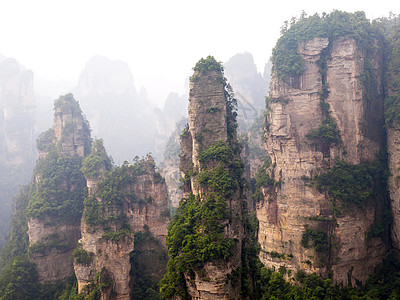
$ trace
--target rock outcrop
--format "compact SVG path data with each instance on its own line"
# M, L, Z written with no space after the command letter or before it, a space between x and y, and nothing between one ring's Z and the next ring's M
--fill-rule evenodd
M285 81L274 72L271 83L269 111L267 119L266 148L272 160L271 175L276 183L272 186L263 189L264 200L257 204L257 216L259 220L259 240L262 251L260 255L261 261L268 267L278 267L283 266L294 271L299 269L327 275L330 271L336 284L351 285L358 281L364 282L386 253L387 247L381 239L376 237L367 238L370 227L374 223L379 206L373 201L367 201L364 207L353 206L342 210L342 214L336 214L331 195L316 188L311 180L317 175L328 171L339 159L354 165L373 160L384 146L382 129L383 113L381 90L381 55L377 50L369 61L365 53L357 44L355 40L349 37L342 37L331 41L326 38L317 37L298 45L297 52L305 62L305 69L302 75L292 77ZM310 132L328 119L333 120L340 132L341 142L325 143L311 140ZM328 250L324 254L306 246L308 239L305 234L317 229L327 235ZM365 89L361 80L367 63L371 63L371 72L376 80L376 84ZM321 62L326 58L326 73L321 73ZM329 94L323 93L328 88Z
M40 158L35 169L32 198L30 199L27 211L28 221L29 250L30 258L36 265L40 282L47 283L65 279L74 274L72 253L80 236L80 221L86 189L86 182L80 169L82 158L89 153L91 144L90 131L87 122L84 118L78 104L70 93L55 101L54 127L39 136L37 143Z
M170 260L162 289L167 297L171 297L184 294L195 299L240 299L240 274L243 231L242 217L243 209L243 190L242 183L243 165L240 159L240 152L236 136L236 122L233 107L234 103L222 73L222 66L211 56L198 62L190 84L188 124L181 135L181 156L180 167L184 181L184 197L180 202L178 216L171 225L168 238ZM182 277L177 278L174 269L184 265L185 270Z
M390 193L392 214L393 215L392 236L392 245L399 253L400 251L400 171L399 167L400 161L400 134L399 105L400 95L399 64L400 50L399 43L400 29L396 23L399 19L398 17L391 20L391 37L387 43L388 47L386 53L386 91L385 108L387 135L388 167L391 175L388 180L388 185Z
M79 292L83 291L86 286L89 292L96 276L105 270L112 281L111 289L117 299L130 299L131 291L135 284L131 277L134 267L131 263L131 257L135 247L136 234L140 232L149 234L159 242L155 243L159 249L154 248L146 250L153 251L165 250L165 240L169 219L167 187L163 178L155 169L155 163L151 156L147 156L145 160L139 161L132 165L125 165L116 168L105 176L102 172L88 177L89 173L85 173L88 183L91 182L90 194L86 204L81 227L82 237L79 241L78 248L74 255L75 259L74 267L78 283ZM158 280L163 273L161 268L157 274ZM104 296L108 290L102 290ZM90 155L87 159L94 159ZM153 263L148 261L149 267Z

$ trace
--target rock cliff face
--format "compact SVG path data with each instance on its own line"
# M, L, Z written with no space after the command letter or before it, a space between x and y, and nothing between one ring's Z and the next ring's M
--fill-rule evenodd
M50 283L65 279L73 274L73 266L72 253L80 236L79 223L69 225L65 224L59 225L59 220L49 217L44 220L40 220L35 218L31 218L28 223L28 230L29 242L31 251L30 258L36 264L36 268L39 276L39 281L42 283ZM38 250L34 250L37 246ZM39 247L42 247L42 251Z
M272 99L267 117L266 148L272 160L271 175L277 183L271 187L263 189L264 199L257 204L257 216L259 220L259 240L262 251L259 257L267 267L278 267L283 266L294 271L300 269L327 275L332 270L335 284L353 284L357 281L365 282L368 275L381 260L387 249L381 238L367 238L367 234L375 219L377 208L373 203L368 202L364 208L356 207L343 210L339 216L333 210L332 202L327 192L322 192L307 180L327 171L339 159L352 164L373 160L383 146L382 121L382 102L380 86L381 78L381 58L379 53L375 53L371 60L373 76L377 79L377 83L368 90L364 88L360 78L364 71L367 60L366 53L359 48L354 40L348 37L343 37L330 42L327 38L315 38L307 42L299 43L297 51L305 62L305 72L300 76L292 78L286 82L278 77L275 71L272 77L270 95ZM327 115L334 121L340 131L341 143L326 144L310 142L309 134L324 121ZM334 244L323 258L316 250L304 247L304 235L307 228L319 228L327 233L330 243ZM322 56L326 57L326 74L321 74L318 63ZM321 103L322 90L327 87L329 91ZM324 106L327 102L329 108L324 116Z
M386 60L387 71L386 75L387 93L385 101L387 136L388 164L391 175L388 180L388 185L390 193L393 218L392 235L392 245L399 253L400 249L400 193L399 189L400 179L400 171L399 167L400 161L400 128L398 107L400 91L400 76L398 71L399 65L400 50L399 43L400 30L396 22L392 25L391 34L391 38L388 45Z
M79 105L73 98L71 93L55 101L54 127L39 136L37 143L40 157L35 170L33 188L35 190L28 206L28 229L30 258L36 265L39 276L39 281L43 283L62 280L73 274L73 264L72 253L80 236L80 219L86 185L83 175L80 170L82 157L89 153L91 141L89 127L80 110Z
M150 247L149 251L158 251L165 248L165 240L169 220L167 188L165 182L155 168L154 160L149 155L145 160L138 162L134 165L125 165L115 169L104 177L100 173L97 179L87 177L88 183L91 182L90 194L86 204L81 227L82 237L79 241L79 251L85 255L86 259L76 253L74 266L80 292L86 287L90 292L90 286L94 281L96 276L105 268L112 281L111 289L117 299L129 299L135 284L131 277L134 267L131 263L131 256L135 249L136 234L143 231L156 239L158 249ZM110 198L110 193L114 193L116 198ZM102 290L103 295L107 294L107 290ZM159 280L161 270L157 270ZM151 261L146 262L151 265Z
M388 162L390 170L391 175L388 180L388 184L390 192L392 213L393 213L393 218L392 243L394 248L400 251L400 188L400 171L398 167L400 163L400 131L396 128L400 127L400 126L393 125L395 126L387 128L388 154Z
M220 176L229 181L234 179L231 172L230 165L240 161L239 152L233 149L237 144L235 123L230 101L222 73L218 64L211 56L205 60L199 62L191 79L189 101L188 125L181 135L181 158L180 167L184 181L184 196L189 198L181 200L180 208L185 201L199 203L185 205L194 205L200 209L199 214L203 216L198 220L195 215L190 222L199 229L187 228L187 232L199 231L201 236L183 237L187 239L199 239L194 246L196 250L190 254L186 253L186 249L180 249L182 257L188 255L201 262L201 266L193 264L184 274L185 288L187 294L194 299L240 299L240 284L234 285L229 278L239 276L238 271L241 265L241 244L243 237L242 208L243 195L237 186L231 190L226 186L218 189ZM229 259L223 259L218 252L225 247L225 243L231 239L235 241L229 250ZM203 239L207 240L211 248L215 244L221 244L218 250L213 251L214 259L210 259L206 245L202 245ZM212 221L206 221L209 217L207 213L208 209L214 207L216 216ZM202 70L201 63L210 64L214 69L206 68ZM215 153L220 151L227 151L228 158ZM172 235L169 243L180 243ZM216 176L213 182L204 179L208 176ZM198 257L197 252L204 252L206 259ZM183 211L176 222L180 225L180 218L186 218ZM208 222L217 222L216 226L208 228ZM239 170L237 176L242 177L243 169ZM169 256L174 261L182 258ZM226 212L218 211L226 206ZM221 232L213 232L221 226ZM228 186L232 187L233 183L227 182ZM173 227L179 226L173 223ZM170 283L176 285L176 281ZM185 230L180 228L175 230Z

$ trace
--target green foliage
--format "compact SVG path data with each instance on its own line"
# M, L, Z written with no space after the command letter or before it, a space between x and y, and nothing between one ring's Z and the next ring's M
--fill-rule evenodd
M310 247L309 243L311 239L312 245L316 252L322 253L326 252L329 248L328 236L326 232L324 230L320 229L314 229L306 228L302 236L301 243L301 244L304 248L308 248Z
M146 227L144 231L136 232L134 238L135 250L130 255L131 269L130 274L132 282L132 289L130 299L140 300L145 299L159 300L164 299L159 293L158 280L164 275L167 261L167 253L156 238L153 237Z
M182 132L180 136L181 139L188 136L189 134L189 126L187 123L186 125Z
M340 200L344 204L363 206L371 194L374 180L373 179L375 165L368 162L366 162L356 165L351 164L344 161L338 160L332 168L326 173L324 173L315 177L318 189L322 191L326 190L331 197L335 200Z
M102 172L106 171L110 171L112 167L112 163L105 150L103 142L101 139L93 141L91 154L86 157L83 161L81 170L85 176L85 177L90 178L95 178L100 176Z
M206 112L212 114L216 113L221 110L220 109L220 108L213 106L214 107L209 107Z
M227 198L231 197L238 188L237 182L232 179L229 170L225 168L222 164L221 164L216 167L209 170L204 170L198 174L198 180L201 185L208 188L217 193Z
M263 195L261 191L262 186L263 187L265 188L274 186L277 182L275 182L275 180L271 178L268 171L269 165L269 161L267 161L257 172L254 178L252 178L251 183L253 195L253 199L258 202L262 200L263 200Z
M193 69L194 71L198 71L200 74L205 72L208 71L216 71L220 73L223 73L223 67L222 62L218 62L213 56L207 56L207 58L206 59L202 58L198 61Z
M27 217L43 219L47 216L55 217L66 224L78 222L80 220L83 208L83 200L86 194L86 181L81 171L80 172L82 159L83 158L75 156L66 156L60 155L56 152L52 151L44 158L39 160L35 169L35 174L40 178L39 182L35 183L32 197L26 210Z
M390 24L390 29L387 35L386 41L387 49L387 55L385 56L386 60L385 73L389 92L385 99L385 121L388 126L393 126L393 123L400 124L400 26L399 17L389 20Z
M220 140L215 144L214 144L206 150L202 151L199 155L198 158L200 162L204 165L211 161L214 161L226 164L231 160L233 159L233 153L232 149L221 140Z
M315 143L318 142L323 143L329 145L333 144L337 144L341 142L340 132L335 122L329 117L328 117L324 119L323 118L322 124L318 126L318 128L311 130L306 136L307 138L311 140Z
M27 224L27 219L26 215L24 211L28 204L32 192L30 186L23 186L18 195L14 199L15 204L14 205L15 211L12 218L11 225L11 229L9 233L7 243L2 250L0 256L0 270L8 263L12 261L16 257L22 255L27 254L28 244L29 244L27 232L28 227Z
M38 276L35 265L28 260L27 256L19 256L9 262L2 271L0 278L0 300L6 300L23 299L32 300L39 299L39 295Z
M135 183L138 176L154 171L154 167L143 159L135 161L133 165L126 163L119 167L115 167L112 171L104 173L104 178L98 183L94 194L86 198L84 202L85 208L84 216L86 224L94 228L101 226L103 226L103 229L107 229L111 223L122 220L125 216L122 210L123 205L125 201L131 202L148 201L148 199L137 199L133 193L124 192L124 189L129 185ZM101 199L100 203L97 198Z
M302 75L305 69L305 63L300 54L297 53L299 43L308 41L316 37L324 37L332 41L340 37L347 36L355 39L358 45L369 52L373 51L374 39L379 33L371 24L367 19L364 12L348 13L335 10L329 14L324 14L320 16L316 14L307 18L303 16L296 22L293 22L288 30L284 30L272 52L272 59L273 65L278 77L288 82L290 78Z
M43 255L45 254L52 249L56 249L60 251L67 250L68 246L65 242L65 237L61 237L58 233L54 233L44 236L41 240L41 241L34 244L30 246L28 250L30 255L31 254L38 254L38 253Z
M105 232L102 236L102 240L103 239L108 241L117 242L126 237L131 235L132 233L130 229L131 228L124 228L124 227L116 231Z
M55 138L55 134L53 128L51 128L47 130L40 134L36 141L37 149L40 151L48 152L52 150L54 150L55 145L54 144Z
M86 266L90 264L92 262L94 254L93 252L88 252L82 248L82 244L78 243L72 254L74 259L76 263L86 265Z
M96 274L95 278L88 283L84 288L83 293L87 295L85 295L85 300L100 300L101 298L102 293L109 289L111 289L114 283L112 279L112 278L108 272L105 267L103 267L100 272Z
M54 103L54 110L57 111L71 113L76 113L81 114L82 112L80 108L79 104L74 98L72 94L73 93L70 93L63 96L60 96L59 99L55 100Z
M170 259L167 265L167 273L161 282L161 292L167 298L173 295L178 295L186 297L183 273L192 270L198 270L203 266L205 262L223 260L228 260L232 254L233 240L224 236L224 226L220 222L230 218L225 198L211 193L202 201L191 193L188 198L182 200L172 222L170 223L166 242Z

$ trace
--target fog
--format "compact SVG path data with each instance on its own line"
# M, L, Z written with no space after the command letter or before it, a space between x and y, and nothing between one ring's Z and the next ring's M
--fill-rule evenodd
M279 2L257 1L176 1L136 1L118 0L114 1L90 0L80 1L6 0L1 2L0 18L1 42L0 53L8 57L13 57L26 67L34 71L35 77L45 79L60 87L52 91L51 96L56 97L75 85L87 61L97 53L112 59L122 60L130 66L137 90L145 86L150 101L161 108L170 91L184 94L187 87L185 83L195 62L200 58L211 54L221 61L226 61L235 54L247 51L253 54L257 68L261 73L271 54L271 50L279 36L280 28L284 21L299 16L302 10L309 14L328 12L334 9L350 11L364 10L368 18L375 18L388 15L389 11L400 13L396 2L386 0L377 2L369 1L283 1Z

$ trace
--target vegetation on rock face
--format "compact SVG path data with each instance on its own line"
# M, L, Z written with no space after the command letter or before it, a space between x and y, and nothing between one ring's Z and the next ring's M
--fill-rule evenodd
M265 188L274 186L277 182L269 175L269 171L268 170L270 166L270 161L266 161L262 167L258 170L254 178L252 178L250 183L251 183L253 195L253 200L257 202L263 200L263 193L261 192L261 188Z
M385 100L385 121L388 126L393 126L395 122L396 124L400 123L400 17L399 16L388 20L389 26L386 27L390 28L386 34L387 38L386 44L387 46L386 63L385 67L386 73L386 79L388 91Z
M236 138L236 130L237 126L235 108L237 104L230 87L224 79L222 65L216 62L213 57L209 57L205 60L201 59L194 69L197 77L191 80L198 80L203 72L211 70L220 72L225 93L227 112L227 128L228 138L227 143L221 140L199 153L197 158L200 163L200 169L189 171L185 178L191 178L198 182L203 193L196 196L190 191L188 197L181 200L179 207L169 227L166 243L168 248L169 260L167 266L167 273L161 282L161 292L167 299L175 295L187 298L185 274L194 280L196 272L205 280L207 276L202 268L206 262L221 263L228 261L233 256L233 248L238 242L225 234L226 224L231 223L234 217L227 204L227 200L241 195L244 188L244 181L242 177L244 166L240 159L240 147ZM234 201L243 201L239 199Z
M143 159L136 158L131 166L126 161L122 166L113 168L111 171L104 173L104 177L97 185L94 193L86 198L84 202L85 208L84 217L86 224L93 228L102 227L106 232L103 237L106 240L118 240L125 236L130 234L129 225L125 222L126 216L123 210L123 206L125 202L132 203L141 202L146 203L150 203L153 199L138 199L136 194L127 191L128 186L135 183L140 175L153 175L153 179L155 184L163 182L161 175L156 171L154 162ZM117 230L111 231L112 225L119 225Z
M82 112L78 102L73 97L72 93L70 93L63 96L61 96L56 100L54 102L54 110L63 113L76 113L81 114Z
M94 254L93 252L87 252L87 251L83 249L82 244L78 243L72 254L76 263L85 265L89 265L92 262Z
M316 252L322 253L327 251L329 246L328 241L328 236L326 232L324 230L320 229L314 229L306 228L305 232L303 233L301 241L301 245L305 248L310 248L310 240L312 243L312 245Z
M36 142L37 148L39 151L48 152L54 149L55 145L54 147L55 134L53 128L51 128L46 131L40 134Z
M333 199L338 200L345 204L350 204L363 206L371 194L373 186L372 165L366 162L359 165L355 165L342 161L338 160L332 168L326 173L321 174L315 177L317 187L320 191L326 190Z
M29 247L28 251L30 255L40 254L44 255L47 252L52 250L53 249L57 249L55 250L62 251L68 249L68 244L66 244L65 237L60 236L58 233L54 233L49 235L42 237L41 241L34 244Z
M308 41L316 37L321 37L326 38L330 41L347 36L353 38L361 48L371 52L374 44L374 38L378 36L379 32L369 21L366 17L364 12L349 13L336 10L330 13L320 16L316 14L307 18L303 15L297 22L293 18L289 26L285 23L281 36L273 50L272 57L273 67L279 77L287 82L289 78L302 75L305 67L305 63L300 54L297 53L299 43Z
M307 138L311 140L315 143L317 142L327 144L325 145L337 144L341 141L340 134L340 132L335 122L330 117L326 117L328 118L323 119L322 124L320 124L317 128L310 131L306 136Z
M221 73L223 73L223 67L222 62L217 62L213 56L207 56L206 60L202 58L198 61L193 69L196 73L196 71L200 73L201 74L207 71L215 71Z
M130 263L131 261L131 270L130 274L132 283L132 289L130 298L136 300L146 299L159 300L165 299L159 294L159 285L158 283L160 279L165 273L166 265L168 258L164 247L159 243L161 242L152 236L147 226L145 226L144 231L135 232L134 241L135 249L131 254Z
M103 267L100 272L96 274L95 278L88 283L84 288L83 294L87 295L83 298L86 300L97 300L101 299L102 293L103 293L107 290L111 290L112 292L112 288L114 283L112 278L105 267Z
M90 178L96 178L100 176L104 171L110 171L112 167L112 163L105 150L102 139L98 139L93 142L91 154L88 155L83 161L81 170L85 176L85 177Z
M67 156L61 155L52 150L45 158L39 160L35 170L35 174L40 180L34 184L34 190L26 212L28 217L33 218L43 219L47 216L54 217L65 223L74 223L80 220L83 209L83 200L86 195L86 181L81 171L80 172L82 159L83 158L75 156Z

